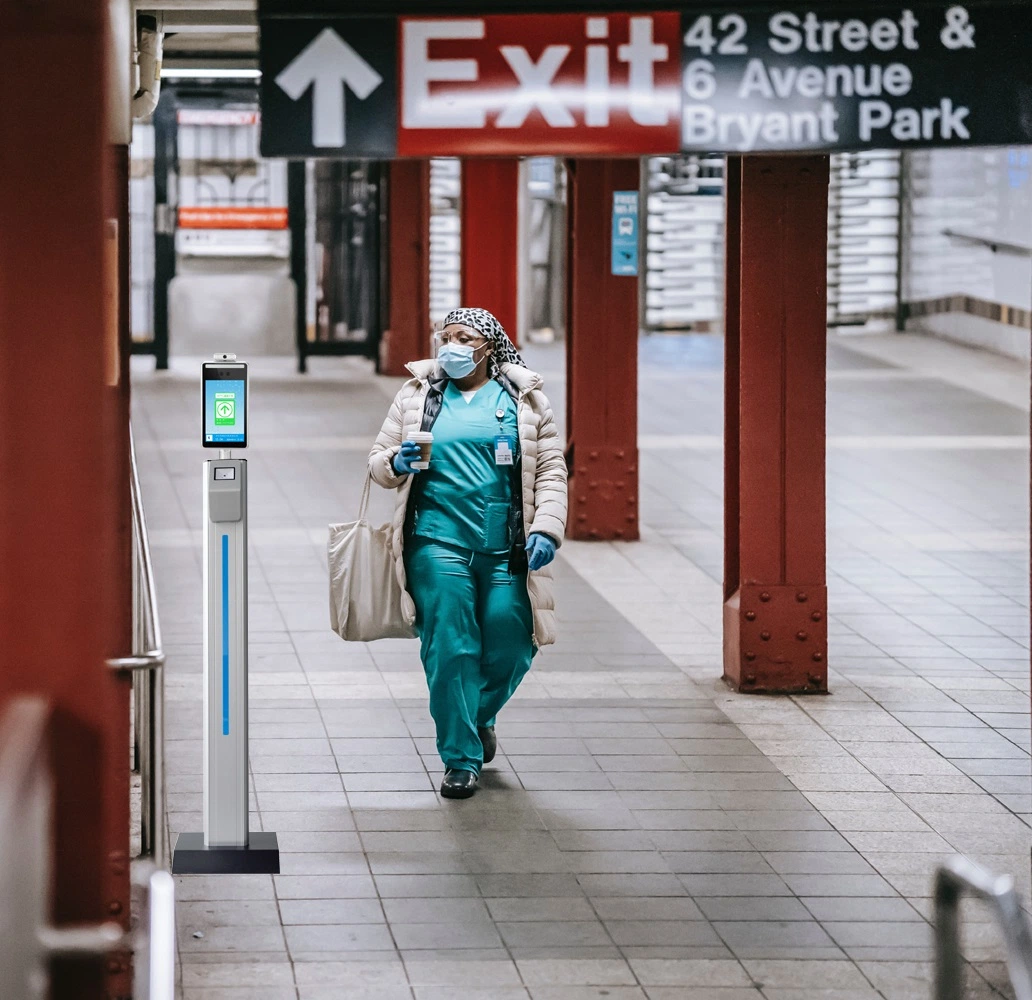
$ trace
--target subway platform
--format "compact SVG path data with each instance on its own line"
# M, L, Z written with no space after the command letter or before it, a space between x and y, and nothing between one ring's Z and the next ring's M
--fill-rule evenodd
M325 560L326 523L355 517L368 448L399 381L375 377L361 362L317 358L308 376L293 375L293 359L257 361L252 369L250 484L251 825L279 833L282 875L176 879L183 1000L682 1000L908 1000L930 996L934 866L959 852L1015 881L1030 900L1027 366L921 337L835 337L829 345L828 537L831 695L779 699L730 694L721 676L722 368L719 338L658 336L641 341L641 543L565 543L557 560L561 642L545 650L499 723L499 752L472 801L442 801L436 791L441 777L415 642L344 643L329 631ZM168 818L172 836L201 824L201 451L197 446L197 363L179 362L157 374L142 360L134 369L134 423L167 649ZM1007 995L1002 946L984 911L963 905L969 997ZM562 413L562 350L538 347L527 354ZM386 519L392 498L377 491L371 517Z

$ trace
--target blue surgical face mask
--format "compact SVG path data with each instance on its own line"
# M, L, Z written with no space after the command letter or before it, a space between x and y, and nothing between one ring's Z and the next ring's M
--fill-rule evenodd
M439 349L437 355L438 364L449 378L458 379L469 375L475 370L479 362L474 357L474 348L470 346L445 343Z

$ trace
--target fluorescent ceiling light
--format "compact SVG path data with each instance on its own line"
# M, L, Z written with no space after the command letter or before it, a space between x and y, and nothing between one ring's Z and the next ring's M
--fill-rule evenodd
M224 9L216 10L188 10L174 11L164 10L163 15L163 29L169 33L216 33L220 34L233 33L255 33L258 29L257 17L253 11L229 11Z
M162 79L260 79L261 71L255 68L242 68L238 69L228 68L175 68L163 67L161 73Z

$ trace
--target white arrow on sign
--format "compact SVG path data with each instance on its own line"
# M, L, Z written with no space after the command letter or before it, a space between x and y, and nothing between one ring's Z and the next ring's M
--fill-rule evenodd
M327 27L287 65L274 81L295 102L309 87L313 88L312 144L317 147L341 147L345 145L345 118L344 85L351 89L359 99L365 100L383 81L381 75L331 28Z

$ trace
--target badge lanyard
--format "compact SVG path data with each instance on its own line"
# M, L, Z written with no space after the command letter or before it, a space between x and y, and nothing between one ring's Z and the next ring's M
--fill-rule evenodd
M514 454L513 441L510 435L504 433L504 422L505 412L504 408L500 407L494 412L499 425L499 433L494 440L494 456L496 465L503 466L512 466L514 462Z

